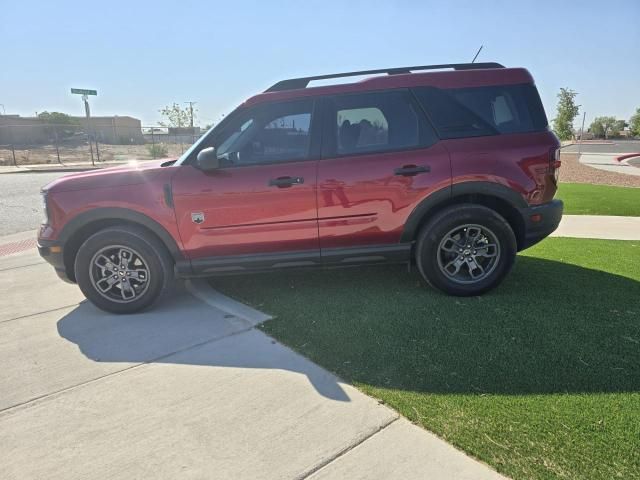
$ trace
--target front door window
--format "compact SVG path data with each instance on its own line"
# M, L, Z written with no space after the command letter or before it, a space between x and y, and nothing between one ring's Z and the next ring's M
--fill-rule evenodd
M235 121L226 129L218 140L217 154L224 166L269 164L283 162L300 161L309 159L311 131L311 124L313 101L302 101L258 107Z

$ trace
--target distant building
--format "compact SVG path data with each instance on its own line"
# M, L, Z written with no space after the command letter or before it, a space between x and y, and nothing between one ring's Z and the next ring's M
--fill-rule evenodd
M201 133L200 127L168 127L168 135L195 135L199 136Z
M108 116L92 117L88 120L84 117L71 116L79 123L79 127L69 126L64 129L76 129L78 133L89 135L103 143L120 144L143 143L142 129L140 120L129 116ZM22 117L18 115L0 115L0 144L8 145L12 144L19 145L33 145L54 143L56 139L56 133L52 127L37 117Z
M595 138L593 133L589 131L584 131L583 137L582 140L592 140ZM581 139L581 135L580 131L576 131L574 134L576 140L580 140Z
M90 117L88 121L85 117L71 117L78 120L87 133L94 135L99 142L113 144L120 144L143 143L141 120L127 116L101 116L99 117Z
M21 117L18 115L0 115L0 145L11 145L9 144L23 145L45 143L49 135L48 131L45 124L35 117Z

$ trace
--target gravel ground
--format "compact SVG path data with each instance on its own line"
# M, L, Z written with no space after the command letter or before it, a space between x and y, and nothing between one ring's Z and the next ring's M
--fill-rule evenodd
M560 170L559 182L570 183L582 183L640 188L640 176L634 176L605 171L586 166L578 161L578 155L573 153L562 152L561 157L562 164Z
M60 146L57 152L54 145L41 145L31 148L17 147L14 151L0 146L0 166L12 166L15 152L15 160L18 165L58 164L58 152L62 163L68 163L89 161L91 157L88 145L81 145L73 147ZM151 145L117 145L99 144L100 161L105 162L133 160L150 160L152 157L147 147ZM166 149L166 157L179 157L190 145L184 144L162 144ZM97 152L93 153L97 163ZM157 154L161 156L165 156L162 152Z

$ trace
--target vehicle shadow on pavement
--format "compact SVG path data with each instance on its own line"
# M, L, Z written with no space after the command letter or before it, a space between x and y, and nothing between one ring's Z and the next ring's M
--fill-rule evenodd
M426 287L417 273L407 274L406 267L385 266L362 269L264 275L256 278L212 280L213 286L236 298L256 305L276 318L263 325L267 332L350 382L384 388L430 393L533 394L580 392L623 392L640 391L640 282L622 276L555 261L519 256L513 272L498 289L481 297L465 298L449 297Z
M252 369L275 369L286 370L305 375L318 393L328 398L339 401L350 401L337 378L301 356L279 344L263 333L251 329L247 322L209 306L186 293L181 287L160 300L151 310L133 315L116 315L103 312L88 302L84 302L57 322L57 329L61 337L75 344L88 359L98 362L120 362L134 364L150 362L217 367L230 367Z

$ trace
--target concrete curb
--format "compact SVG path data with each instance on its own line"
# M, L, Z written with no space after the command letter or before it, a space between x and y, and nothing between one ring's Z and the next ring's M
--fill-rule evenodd
M117 165L108 165L110 166L98 167L72 167L66 168L62 167L56 168L32 169L19 167L12 167L16 170L0 170L0 175L20 174L29 173L62 173L66 172L70 173L97 170L114 166L119 166Z
M187 279L185 282L185 288L190 294L209 305L236 317L246 320L252 328L273 317L233 299L213 289L205 280L199 279Z
M147 159L139 160L133 159L125 161L107 162L104 163L100 162L94 165L89 163L77 163L64 165L56 164L25 165L19 166L4 166L0 167L0 175L5 174L30 173L48 173L67 172L71 173L76 172L99 170L107 168L127 166L133 163L142 164L155 161L165 161L176 160L172 158L164 159Z
M615 157L618 162L623 162L624 160L631 159L635 157L640 157L640 153L632 153L630 154L626 154Z
M27 173L72 173L89 171L100 170L108 168L123 166L127 165L127 163L113 163L96 166L91 165L87 166L54 166L41 168L17 167L0 168L0 175L22 174Z

